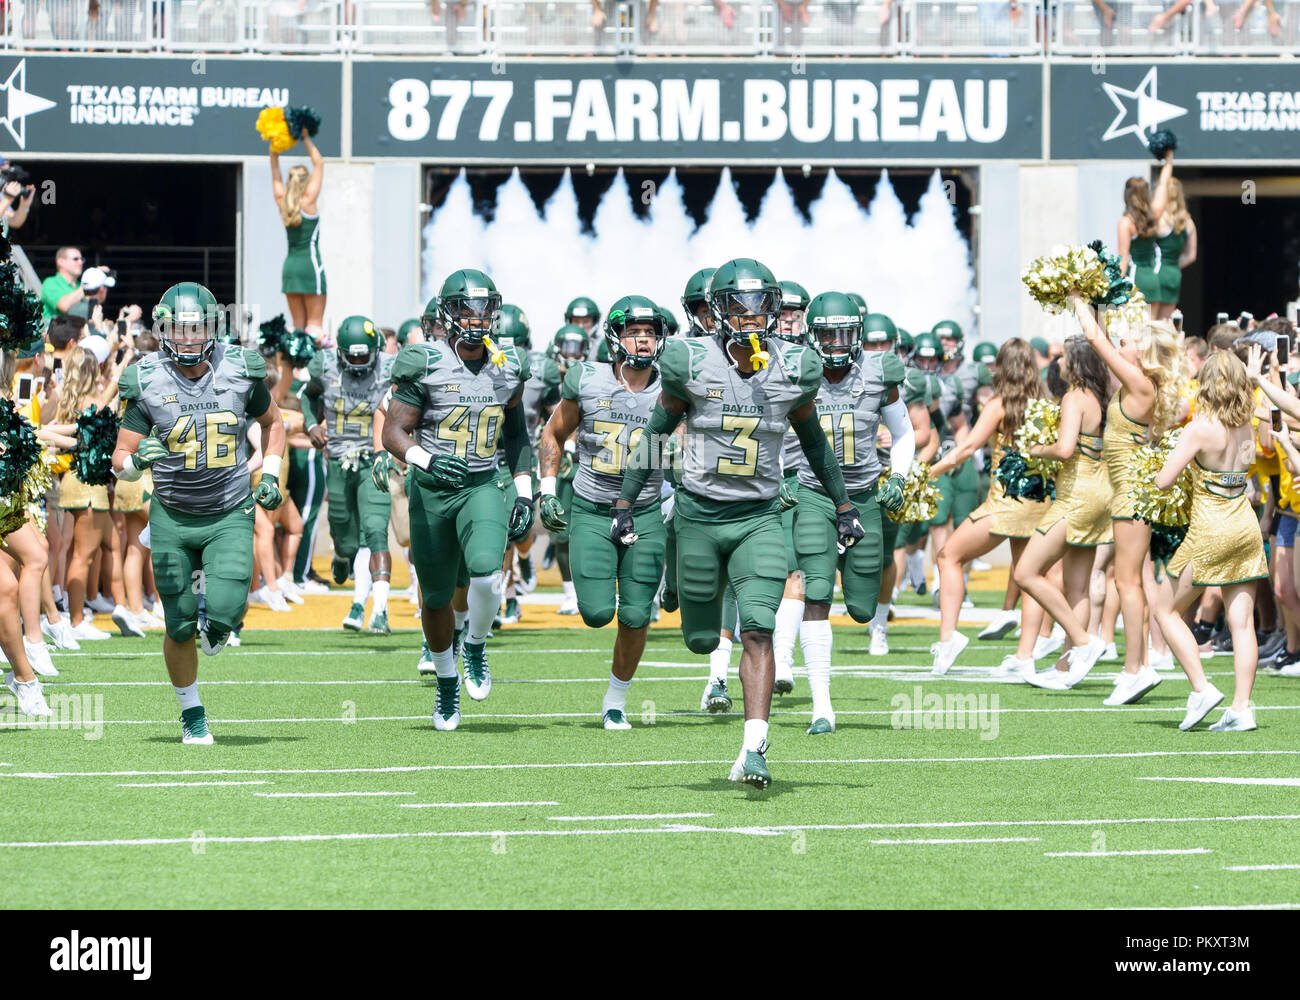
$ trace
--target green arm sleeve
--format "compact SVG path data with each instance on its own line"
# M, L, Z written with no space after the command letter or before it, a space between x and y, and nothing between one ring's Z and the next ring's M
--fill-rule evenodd
M657 402L648 425L631 454L624 472L620 498L631 503L635 502L649 477L652 467L654 442L662 442L680 423L682 416L669 413Z
M144 411L144 407L135 399L128 399L124 415L121 424L123 428L146 436L150 434L153 428L151 420Z
M271 403L271 397L264 381L257 381L251 386L246 405L246 415L251 418L257 418L266 413Z
M833 450L829 446L815 413L798 422L792 422L792 429L796 432L811 469L825 488L837 507L849 502L842 473Z
M528 437L524 411L522 405L516 405L505 410L503 429L503 448L512 476L531 472L532 452Z

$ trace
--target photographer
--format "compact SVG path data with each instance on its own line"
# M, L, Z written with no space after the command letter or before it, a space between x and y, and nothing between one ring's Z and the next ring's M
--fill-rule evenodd
M0 233L8 238L10 230L21 228L26 221L30 207L34 199L35 188L27 171L19 166L0 160Z
M109 289L115 287L116 279L108 268L92 267L86 269L81 276L81 287L84 297L66 310L69 315L81 316L87 319L87 324L91 331L106 336L111 327L106 318L104 307Z

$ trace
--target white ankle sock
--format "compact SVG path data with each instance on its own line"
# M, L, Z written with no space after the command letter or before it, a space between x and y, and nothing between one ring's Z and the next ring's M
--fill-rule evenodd
M431 651L437 677L448 678L456 675L453 653L453 646L441 651Z
M566 600L576 600L576 591L573 583L570 579L569 581L562 581L563 590Z
M743 750L748 751L758 751L762 743L766 740L768 732L768 721L758 719L746 719L744 725Z
M469 585L468 602L468 633L465 641L477 645L484 643L500 606L501 574L499 570L490 576L472 578Z
M773 650L776 663L777 676L789 676L792 672L792 666L794 646L804 611L804 601L783 597L775 614L775 627L773 635Z
M609 683L602 705L602 714L614 709L624 712L627 694L631 681L624 681L619 679L611 672Z
M454 624L455 629L460 630L464 628L467 620L468 611L453 610Z
M185 687L173 687L182 710L200 706L201 704L197 690L197 682Z
M709 654L710 672L710 678L715 681L726 680L730 662L733 641L724 637L720 637L718 647Z
M891 605L890 601L883 601L878 603L877 610L870 622L871 627L886 627L888 622L888 617Z
M813 703L812 714L814 719L828 716L832 711L829 694L831 653L832 649L832 631L829 621L804 621L801 631L801 642L810 691Z
M370 553L368 549L363 548L358 551L353 563L354 589L353 602L364 605L370 592L372 579L369 569L369 559Z
M390 590L390 580L375 580L372 589L372 615L386 613Z

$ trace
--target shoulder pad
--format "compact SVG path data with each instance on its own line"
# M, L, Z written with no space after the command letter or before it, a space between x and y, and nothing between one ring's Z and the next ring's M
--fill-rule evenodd
M881 360L882 378L887 388L892 388L901 385L907 376L900 358L892 351L882 352Z
M689 399L685 386L692 376L698 375L706 356L704 345L687 338L670 338L659 360L659 366L662 383L665 391L682 400Z
M260 380L266 378L267 374L266 360L255 350L242 348L240 352L243 371L250 379Z
M584 362L569 367L563 378L561 389L562 397L568 399L576 401L580 395L581 385L585 374L584 370L590 367L588 363Z
M391 371L391 377L394 382L419 382L426 376L441 357L441 352L435 347L426 343L408 344L399 351L394 360Z
M323 378L326 353L324 350L318 350L308 362L307 369L309 377L319 380Z
M542 371L542 378L544 383L550 386L559 386L564 378L557 364L552 358L545 358Z
M119 377L118 390L122 400L138 399L141 393L140 372L140 367L138 363L127 366Z
M527 354L521 347L512 345L508 353L513 360L521 381L525 381L531 377L531 366L528 361Z
M823 372L823 363L818 354L810 348L803 345L795 345L799 352L796 356L798 365L797 382L805 393L805 399L812 399L820 389Z
M929 404L929 385L925 374L915 369L908 369L905 376L904 393L904 400L909 406L916 403Z

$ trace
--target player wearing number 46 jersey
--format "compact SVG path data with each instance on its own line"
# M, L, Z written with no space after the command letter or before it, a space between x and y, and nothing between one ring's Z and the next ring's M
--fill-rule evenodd
M608 730L630 729L625 714L627 690L644 650L654 597L663 572L666 532L661 509L662 464L657 451L651 451L654 466L636 498L632 513L637 539L633 545L620 548L609 534L612 505L619 497L628 458L643 435L659 392L658 372L653 365L665 349L666 331L662 315L648 297L624 296L611 307L603 329L612 361L576 363L569 368L561 388L561 401L544 429L540 443L541 519L548 530L568 531L577 605L587 625L598 628L610 623L617 605L618 629L609 684L602 708L602 725ZM568 509L556 494L563 444L577 431L577 468Z
M266 364L257 352L218 343L224 316L211 292L194 282L184 282L167 289L154 311L154 326L162 351L146 356L123 373L118 390L127 405L112 460L119 480L137 480L146 468L152 468L153 500L149 508L153 571L167 622L163 656L182 710L182 739L186 744L209 744L213 741L197 691L196 632L207 655L218 654L243 615L251 581L255 502L270 511L280 505L279 475L286 434L279 410L265 386ZM244 423L250 418L260 423L266 454L259 486L251 496ZM199 593L204 596L206 627L198 632Z
M781 450L786 428L794 426L814 476L824 485L834 504L838 543L850 547L863 537L863 528L845 490L844 479L817 421L814 402L821 380L821 364L815 352L803 345L781 343L775 336L782 293L769 269L753 259L734 259L715 270L708 294L715 327L711 336L670 341L659 363L663 388L649 424L633 452L611 523L611 534L619 545L633 544L637 535L632 511L651 473L651 448L685 419L684 466L674 514L677 538L677 579L684 637L692 653L709 653L718 643L723 590L729 580L736 596L743 649L740 666L746 718L743 747L730 777L762 790L771 782L765 759L767 727L774 677L772 630L787 576L786 555L777 499L781 482Z
M413 468L409 505L412 554L423 597L422 623L437 677L437 698L433 717L436 730L453 730L459 725L459 680L453 650L454 615L450 604L462 560L469 577L467 632L463 649L468 693L477 701L487 697L492 684L484 644L500 603L502 562L507 542L527 536L533 521L531 454L521 400L530 369L519 349L500 350L493 342L502 299L489 276L471 268L455 272L443 283L439 296L430 303L421 321L430 335L438 319L447 332L446 342L409 344L397 356L392 369L393 390L383 427L384 448ZM518 497L509 509L497 473L499 444L510 467Z
M308 379L300 391L305 428L315 448L325 448L329 525L334 548L332 569L334 582L342 585L350 575L359 548L368 548L373 601L370 631L388 635L387 604L391 572L391 556L388 550L389 494L377 488L370 472L374 458L372 427L375 412L388 390L395 356L381 353L383 338L377 326L364 316L350 316L339 327L336 349L317 352L308 365ZM359 632L364 618L364 606L354 602L343 627ZM317 422L317 401L323 401L324 421Z

